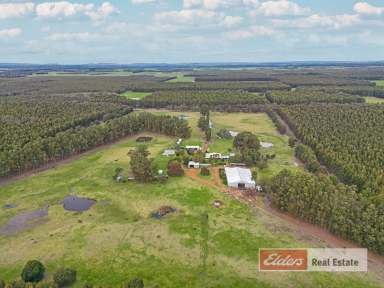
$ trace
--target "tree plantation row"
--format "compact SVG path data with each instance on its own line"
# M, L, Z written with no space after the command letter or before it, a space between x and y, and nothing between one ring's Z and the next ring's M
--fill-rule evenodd
M142 113L138 114L130 114L85 127L80 126L68 129L53 136L43 137L38 136L22 146L14 147L14 150L0 151L0 176L4 176L22 172L26 170L38 167L48 162L63 159L69 156L83 152L100 145L112 142L126 136L133 135L143 131L147 131L185 138L190 137L190 129L187 122L174 117L166 116L157 116L147 113Z
M369 196L383 194L384 192L384 150L382 144L384 140L384 106L380 105L352 105L324 104L322 105L298 105L280 108L279 112L302 142L310 146L315 152L319 160L327 166L329 170L339 177L343 182L356 185L360 191Z
M376 251L381 254L384 254L384 207L383 203L375 203L369 200L363 195L357 191L355 186L338 183L337 179L322 174L316 176L306 172L293 172L284 170L273 178L268 188L268 194L273 204L280 209L291 214L299 217L310 223L320 226L339 236L352 240L363 246Z

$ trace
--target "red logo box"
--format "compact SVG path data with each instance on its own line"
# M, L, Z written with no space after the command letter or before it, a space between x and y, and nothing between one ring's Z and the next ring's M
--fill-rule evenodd
M259 249L259 270L262 271L307 271L308 267L308 251L305 249Z

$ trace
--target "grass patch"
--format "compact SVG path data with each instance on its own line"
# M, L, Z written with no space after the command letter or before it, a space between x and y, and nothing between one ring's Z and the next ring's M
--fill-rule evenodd
M151 93L145 92L138 92L128 91L121 94L120 95L128 99L140 100L149 95L151 95Z
M371 81L373 82L378 86L384 86L384 80L373 80L375 81Z
M195 78L193 77L184 76L184 74L180 73L178 73L174 75L176 78L166 81L172 83L183 82L194 82L195 80Z
M366 102L366 103L371 104L379 104L384 103L384 98L370 97L364 97L364 98Z

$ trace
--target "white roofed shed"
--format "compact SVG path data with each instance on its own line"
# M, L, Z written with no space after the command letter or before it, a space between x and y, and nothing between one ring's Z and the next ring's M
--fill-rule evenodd
M226 167L225 170L228 186L232 188L243 189L255 189L256 185L256 183L252 178L252 174L250 169L241 167Z

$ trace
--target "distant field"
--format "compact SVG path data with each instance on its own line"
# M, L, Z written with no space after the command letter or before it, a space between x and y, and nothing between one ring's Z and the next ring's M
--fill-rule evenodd
M128 99L141 99L151 94L152 93L144 92L137 92L130 91L120 94L122 96Z
M376 80L372 82L375 82L377 86L384 86L384 80Z
M173 83L178 82L194 82L194 77L190 77L184 76L184 74L179 73L177 74L175 79L168 80L167 82Z
M48 76L59 76L57 77L64 76L131 76L136 75L132 72L128 71L123 71L115 70L117 71L105 72L90 72L84 73L58 72L49 72L44 74L36 73L32 74L31 77Z
M366 103L373 104L384 103L384 98L370 97L364 97L364 98L366 101Z

